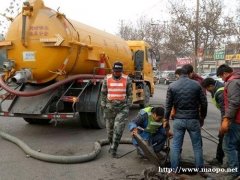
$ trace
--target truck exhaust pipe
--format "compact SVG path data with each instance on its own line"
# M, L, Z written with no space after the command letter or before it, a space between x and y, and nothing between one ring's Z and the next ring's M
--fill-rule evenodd
M25 83L29 80L32 79L32 74L30 70L28 69L23 69L25 70L17 71L14 77L13 76L11 80L15 83Z

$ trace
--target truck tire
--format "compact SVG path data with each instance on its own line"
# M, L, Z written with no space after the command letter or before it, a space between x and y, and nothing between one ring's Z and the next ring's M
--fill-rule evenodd
M143 108L148 106L149 105L150 97L150 89L148 85L146 83L144 86L144 97L145 97L143 101L139 104L140 108Z
M83 112L79 113L81 125L85 128L89 128L102 129L106 127L106 123L104 118L103 117L103 111L100 105L100 94L98 100L96 107L96 112Z
M99 114L103 111L102 110L98 111L98 109L96 113L90 112L86 113L88 112L83 112L79 114L80 118L80 120L82 127L86 128L90 128L101 129L105 128L106 124L104 118L102 117L104 116Z
M94 113L93 119L94 120L90 122L92 122L92 126L93 128L102 129L106 127L106 122L103 116L103 110L100 104L100 100L99 99L97 105L96 109L96 113Z
M28 118L24 118L24 120L30 124L35 124L46 125L50 123L51 119L40 119Z
M79 112L79 118L81 126L85 128L91 128L91 123L90 123L92 119L92 114L90 113L85 112L81 112L80 114Z

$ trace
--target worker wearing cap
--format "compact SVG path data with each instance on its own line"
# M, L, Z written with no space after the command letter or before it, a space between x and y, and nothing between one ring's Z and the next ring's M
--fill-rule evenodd
M219 109L221 114L221 118L223 119L225 113L224 98L224 84L214 79L209 77L209 78L204 79L201 85L204 88L209 92L211 93L212 99L212 103ZM211 165L221 165L223 164L224 152L222 148L223 144L223 140L224 134L219 133L218 135L219 141L217 147L216 158L215 158L211 161L210 162Z
M101 105L103 109L104 113L104 118L106 121L106 126L108 138L110 145L109 153L111 153L112 157L116 157L117 149L119 145L127 120L129 109L132 103L132 81L127 75L123 74L123 64L120 62L115 62L112 69L112 74L108 74L104 79L101 91Z

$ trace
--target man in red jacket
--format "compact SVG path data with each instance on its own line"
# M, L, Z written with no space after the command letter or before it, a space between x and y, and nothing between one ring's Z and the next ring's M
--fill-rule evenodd
M240 179L240 72L233 72L232 68L225 64L222 64L217 70L217 76L221 77L224 82L225 82L224 93L225 114L223 117L222 126L221 124L220 133L224 134L223 145L223 149L225 153L228 160L228 164L231 169L235 169L236 171L232 174L234 179Z

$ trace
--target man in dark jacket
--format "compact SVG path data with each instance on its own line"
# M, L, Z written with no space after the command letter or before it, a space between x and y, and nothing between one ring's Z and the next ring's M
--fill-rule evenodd
M211 93L212 99L213 104L220 110L221 114L221 119L222 119L225 113L224 104L224 94L223 96L224 88L224 84L218 81L211 78L207 78L203 80L202 85L207 91ZM219 164L219 165L223 164L224 153L222 148L223 136L224 135L220 134L218 135L219 141L217 148L216 157L211 162L211 164L216 165L214 164Z
M232 68L225 64L222 64L217 70L217 76L221 77L222 79L225 83L224 92L225 114L223 117L222 124L220 129L220 133L224 134L223 145L223 149L225 153L228 160L228 164L230 168L235 169L237 169L237 172L233 173L232 172L233 178L240 179L240 72L233 72Z
M178 80L170 84L167 91L166 104L166 108L165 119L169 120L170 115L173 105L175 108L176 112L173 123L173 139L171 149L171 167L176 171L179 169L180 153L183 145L184 135L187 129L191 139L195 157L196 168L201 168L204 166L202 145L201 128L204 122L207 112L207 100L201 87L199 83L189 78L189 72L186 64L182 68L182 74Z

